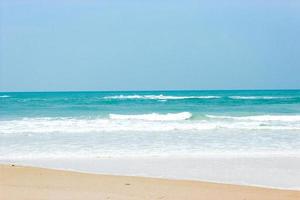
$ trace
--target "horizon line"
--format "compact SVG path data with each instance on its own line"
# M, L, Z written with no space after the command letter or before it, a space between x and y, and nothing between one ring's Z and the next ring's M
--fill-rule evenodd
M159 91L163 92L182 91L289 91L300 90L300 88L296 89L175 89L157 90L60 90L54 91L56 90L42 91L0 91L0 93L46 93L65 92L161 92Z

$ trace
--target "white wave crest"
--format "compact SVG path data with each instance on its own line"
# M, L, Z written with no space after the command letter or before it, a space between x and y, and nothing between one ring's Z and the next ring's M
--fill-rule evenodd
M11 96L7 95L1 95L0 98L9 98Z
M183 113L161 115L157 114L153 115L152 114L146 115L116 115L111 118L27 118L15 120L0 120L0 134L37 133L54 133L58 132L63 133L88 133L111 132L127 131L132 132L157 132L180 131L197 131L199 132L207 130L225 129L238 130L295 130L300 131L300 116L253 116L243 117L221 116L213 116L209 115L207 119L184 120L192 116L187 112Z
M256 100L263 99L267 100L272 99L289 99L294 97L275 96L229 96L229 98L233 99L248 100L254 100L258 99Z
M244 121L250 120L251 121L259 121L263 122L270 121L290 122L299 122L300 124L300 115L267 115L249 116L239 116L241 117L234 116L221 116L209 115L205 115L209 118L216 119L228 119Z
M106 99L142 99L159 100L174 100L191 99L211 99L222 98L218 96L174 96L156 95L118 95L116 96L107 96L103 98Z
M192 114L188 112L182 112L180 113L176 113L160 114L156 113L137 115L129 115L111 114L109 115L110 119L123 120L138 120L157 121L173 121L186 120L192 117Z

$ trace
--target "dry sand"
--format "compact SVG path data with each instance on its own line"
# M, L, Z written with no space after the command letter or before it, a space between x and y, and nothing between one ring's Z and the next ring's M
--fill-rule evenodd
M255 187L211 183L196 181L173 180L150 178L136 177L100 175L38 168L7 165L0 165L0 200L26 199L30 200L39 199L60 199L86 199L84 200L93 199L102 200L106 199L127 200L167 199L174 200L190 200L194 199L201 200L220 200L218 199L227 200L300 200L300 191L284 190L270 189Z

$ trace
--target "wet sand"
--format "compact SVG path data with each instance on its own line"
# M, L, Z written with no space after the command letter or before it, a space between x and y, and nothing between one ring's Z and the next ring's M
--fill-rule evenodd
M0 200L29 199L112 199L121 200L154 199L168 199L177 200L182 199L187 200L191 199L204 200L220 199L229 200L271 200L276 199L293 200L300 199L300 191L271 189L256 187L212 183L197 181L175 180L152 178L121 176L104 175L83 173L60 170L56 170L31 167L25 167L17 165L0 165Z

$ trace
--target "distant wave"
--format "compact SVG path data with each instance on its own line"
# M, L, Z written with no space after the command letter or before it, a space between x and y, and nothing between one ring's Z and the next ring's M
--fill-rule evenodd
M134 115L129 115L111 114L109 115L110 119L125 120L139 120L158 121L173 121L184 120L188 119L192 117L192 114L188 112L182 112L180 113L174 113L162 114L154 113L150 114Z
M103 98L106 99L143 99L160 100L173 100L190 99L211 99L222 98L219 96L174 96L156 95L117 95L115 96L107 96Z
M275 96L229 96L230 99L234 99L249 100L264 99L266 100L271 99L289 99L294 97Z
M9 98L11 96L7 95L1 95L0 98Z
M123 95L107 96L102 98L107 99L118 99L122 100L131 99L139 99L158 100L175 100L194 99L214 99L223 98L220 96L215 96L211 95L205 96L176 96L164 95L160 94L162 95ZM229 96L227 97L231 99L244 100L261 100L282 99L291 99L296 97L288 96Z

